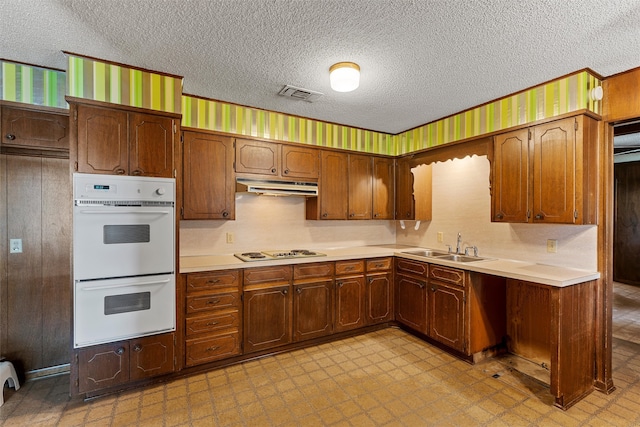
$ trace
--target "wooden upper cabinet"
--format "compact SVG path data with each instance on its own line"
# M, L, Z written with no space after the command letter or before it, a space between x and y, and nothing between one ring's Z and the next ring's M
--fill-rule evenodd
M314 180L318 178L319 174L319 149L286 145L282 145L282 176L292 178L310 179Z
M104 174L128 174L128 130L127 113L123 111L91 106L77 105L77 140L78 172Z
M1 110L1 121L2 137L1 142L3 146L13 146L25 148L30 148L50 150L58 150L69 151L69 124L68 115L45 111L12 107L4 105Z
M414 164L411 158L402 158L397 161L396 168L396 193L395 197L396 203L395 214L395 219L402 220L417 220L428 221L432 219L432 166L429 164Z
M349 219L372 219L372 157L365 155L360 155L348 154L348 199Z
M348 181L346 178L348 175L348 154L342 152L322 150L320 154L321 158L320 165L321 169L319 183L319 193L318 197L307 198L306 207L306 215L307 219L339 220L347 219L348 205Z
M279 176L281 168L280 155L280 144L257 141L253 140L237 139L236 144L236 173L247 173L265 175L275 177Z
M372 215L373 219L394 219L395 191L395 173L394 160L390 158L374 157L373 161L372 204Z
M135 113L117 109L79 104L77 108L77 171L84 173L117 174L162 177L173 177L174 145L174 135L177 130L176 120L167 116L144 113Z
M129 140L129 174L136 175L159 177L173 177L174 139L174 119L167 117L137 113L128 113L130 135Z
M598 175L597 164L597 121L586 116L576 116L547 123L519 131L515 131L494 137L493 170L492 221L577 224L593 224L597 222L595 202Z
M494 137L494 171L492 183L493 189L493 212L492 217L494 221L515 222L527 222L529 217L529 181L530 177L529 168L529 129L521 129Z
M235 174L233 169L234 155L234 140L230 137L197 132L186 131L183 135L183 219L235 219Z
M312 148L244 139L237 139L236 148L236 172L242 174L256 174L268 178L280 179L285 178L293 178L307 180L317 180L319 172L319 150Z

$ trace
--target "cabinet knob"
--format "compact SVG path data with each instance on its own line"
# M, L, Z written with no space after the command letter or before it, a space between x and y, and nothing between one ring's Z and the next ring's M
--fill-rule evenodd
M322 217L325 218L328 216L328 212L327 214L326 212L322 214Z
M142 346L140 344L136 344L133 349L136 352L140 352L142 350Z
M277 169L276 171L276 168L272 168L271 171L271 173L276 173Z
M377 212L376 214L375 212L373 215L374 218L377 218L378 216Z
M115 352L115 353L119 355L120 355L124 354L124 350L125 351L123 347L118 348Z
M229 216L229 213L225 211L222 213L222 215L225 219L226 218Z
M410 212L407 212L406 215L407 218L410 218L411 214Z
M289 170L287 169L286 169L282 172L286 175L290 174L289 173Z
M135 176L138 176L142 174L142 171L138 170L133 170L131 174Z
M500 219L500 220L504 218L504 215L502 213L498 213L497 215L496 213L496 219Z
M349 215L350 217L354 217L356 215L354 213L350 213Z
M6 139L11 140L15 140L16 138L17 137L13 134L7 134L6 137Z
M115 173L119 175L123 175L125 174L125 170L121 168L115 170Z
M300 294L302 293L302 289L301 288L297 288L296 291L299 295Z
M535 215L535 219L542 220L540 219L544 219L544 215L540 213Z
M435 292L435 287L432 286L431 289L432 292Z
M419 287L422 289L426 288L425 287L425 284L423 283L419 283Z
M343 287L344 283L343 282L339 282L336 284L340 287Z
M282 292L282 294L287 295L288 293L288 289L283 289Z

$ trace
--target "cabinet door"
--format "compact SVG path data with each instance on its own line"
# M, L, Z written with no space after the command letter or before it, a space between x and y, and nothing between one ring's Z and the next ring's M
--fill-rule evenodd
M396 313L396 320L405 325L419 332L427 333L426 326L426 315L427 303L426 280L422 280L402 275L397 276L395 305Z
M183 219L235 219L235 174L233 170L234 155L233 138L202 133L192 132L184 132L183 153L183 189Z
M365 307L366 311L367 323L372 324L385 322L393 319L393 300L392 273L386 273L382 274L368 275L366 279L367 286L366 291L366 302Z
M413 193L413 184L414 178L411 172L411 167L408 159L399 159L396 165L396 169L395 218L399 220L411 220L415 218L415 203Z
M494 153L492 187L492 221L499 222L527 222L530 214L529 207L529 182L530 178L529 167L529 129L524 129L499 135L494 137Z
M463 289L455 288L432 282L430 285L431 294L429 300L429 336L434 339L448 346L461 352L465 352L464 328L464 305L465 293Z
M335 152L331 151L321 151L321 176L319 186L319 196L320 219L333 220L347 219L348 201L348 180L346 179L348 172L348 157L346 153Z
M348 158L349 159L348 176L348 195L349 219L372 219L372 157L364 155L354 155L350 154Z
M84 393L115 386L126 383L129 379L129 346L128 342L116 342L102 345L89 347L77 350L78 372L78 393Z
M532 214L533 222L554 223L574 223L576 210L576 189L575 185L576 173L576 161L575 157L576 141L575 118L570 118L536 126L533 130L534 147L533 152L533 210Z
M129 174L156 177L173 177L174 139L174 122L172 118L149 114L135 113L129 113Z
M263 289L258 289L244 292L244 352L250 352L266 349L290 343L291 339L291 300L289 292L290 287L288 286L271 287Z
M326 280L318 282L294 285L293 304L293 336L295 341L299 341L329 334L332 332L332 298L333 280Z
M110 174L128 174L128 121L126 112L104 108L82 105L78 105L77 109L78 133L77 137L78 163L78 172L85 173Z
M319 175L319 150L311 148L284 145L281 147L282 153L282 176L286 177L306 179L317 179Z
M278 144L251 140L236 139L236 173L247 173L271 176L276 176L280 175L281 166L280 165L280 145Z
M336 314L335 331L337 332L349 330L361 327L365 325L365 314L364 299L365 293L364 276L354 276L350 277L340 277L336 279L335 296Z
M2 123L2 145L26 147L31 148L40 148L69 151L68 126L69 119L67 115L53 113L42 111L37 111L3 106L1 111Z
M395 192L394 187L395 175L394 160L391 158L386 158L374 157L373 162L372 215L374 219L394 219L394 214Z
M173 372L175 368L174 347L174 333L156 335L131 340L129 344L130 348L130 380L133 381L156 376Z

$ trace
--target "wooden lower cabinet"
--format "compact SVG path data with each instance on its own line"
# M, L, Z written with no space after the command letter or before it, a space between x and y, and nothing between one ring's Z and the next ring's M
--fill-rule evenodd
M333 302L334 284L334 262L324 262L322 263L300 264L294 266L293 297L293 340L298 341L327 335L333 333L333 316L334 306Z
M372 324L382 323L393 320L394 316L393 305L393 297L394 291L392 266L393 268L393 257L386 257L384 258L371 259L366 261L366 275L365 280L366 284L365 297L365 302L366 324Z
M395 302L396 320L402 324L422 333L427 333L426 327L427 325L427 294L426 279L422 279L400 274L396 276L396 295Z
M465 308L467 288L466 271L430 264L429 269L429 288L430 294L428 298L429 336L435 340L461 352L465 352L467 340L465 336L465 328L466 312Z
M124 385L129 382L153 377L173 372L175 368L174 347L174 333L169 333L83 348L76 351L76 358L78 365L78 378L77 389L78 393L88 393L117 386Z
M336 316L335 323L335 332L345 331L358 328L365 325L365 291L364 260L358 260L354 261L336 261L335 307Z
M209 272L187 274L186 283L185 351L185 367L193 366L241 354L242 308L240 289L240 270L224 270Z
M292 300L291 296L292 278L292 266L276 266L246 269L244 275L243 313L244 319L244 352L248 353L281 346L292 342Z

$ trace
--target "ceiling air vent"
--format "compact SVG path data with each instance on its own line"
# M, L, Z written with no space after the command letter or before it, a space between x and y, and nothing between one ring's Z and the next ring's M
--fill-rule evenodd
M307 89L297 87L289 85L285 85L278 93L279 95L296 99L303 100L309 102L314 102L320 98L323 94L319 92Z

